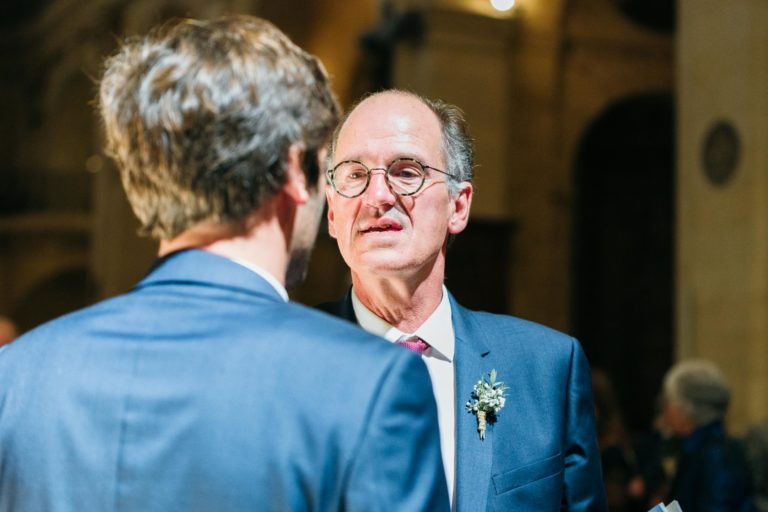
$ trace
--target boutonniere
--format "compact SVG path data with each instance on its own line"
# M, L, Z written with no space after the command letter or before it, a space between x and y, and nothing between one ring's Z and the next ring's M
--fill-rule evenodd
M505 396L506 387L503 382L496 380L497 374L496 370L492 369L489 374L489 378L487 382L483 376L475 385L471 397L475 400L466 402L467 411L476 414L478 425L477 429L481 440L485 438L486 422L492 423L496 421L496 417L499 412L504 407L506 399Z

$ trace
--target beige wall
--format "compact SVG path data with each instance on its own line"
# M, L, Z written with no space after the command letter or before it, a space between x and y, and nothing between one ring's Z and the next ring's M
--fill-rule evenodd
M679 5L680 24L677 48L678 114L678 168L679 200L677 262L678 358L702 357L714 360L722 367L733 384L735 397L731 414L732 426L738 430L768 414L768 94L768 4L763 0L735 0L726 3L713 0L680 0ZM715 186L706 179L702 166L703 140L712 123L724 118L733 123L741 138L741 154L732 179L723 186Z

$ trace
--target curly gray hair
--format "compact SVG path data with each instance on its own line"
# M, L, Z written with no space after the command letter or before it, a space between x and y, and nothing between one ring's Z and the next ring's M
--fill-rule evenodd
M689 360L678 363L669 370L665 377L663 387L664 398L678 406L696 427L703 426L714 421L722 420L727 412L730 400L730 390L725 377L718 367L711 362L703 360Z

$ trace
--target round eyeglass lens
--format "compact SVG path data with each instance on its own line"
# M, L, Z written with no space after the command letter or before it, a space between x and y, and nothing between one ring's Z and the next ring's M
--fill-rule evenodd
M353 162L343 162L336 167L333 172L333 182L335 187L338 192L345 196L353 197L361 193L365 188L368 182L368 171L361 163Z
M387 178L391 186L396 193L400 195L407 195L416 193L422 187L425 177L425 170L417 161L409 159L401 159L395 161L388 167Z

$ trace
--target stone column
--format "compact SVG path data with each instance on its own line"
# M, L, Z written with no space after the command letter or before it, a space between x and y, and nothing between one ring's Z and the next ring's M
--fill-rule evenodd
M720 365L732 384L734 397L730 414L732 429L737 431L768 415L768 93L768 3L764 0L680 0L678 4L677 79L678 107L678 148L677 359L708 358Z

